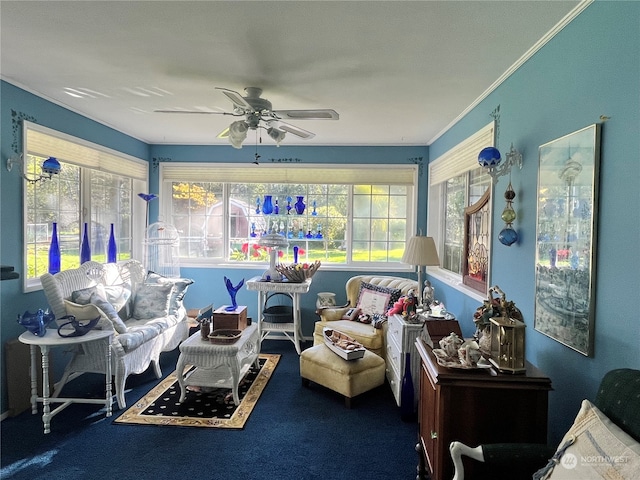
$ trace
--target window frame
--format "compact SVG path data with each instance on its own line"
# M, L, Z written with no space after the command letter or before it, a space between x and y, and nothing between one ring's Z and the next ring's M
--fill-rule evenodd
M485 147L494 146L496 129L494 120L482 128L429 163L429 182L427 195L429 204L427 219L427 235L433 237L439 252L444 252L445 238L445 223L446 205L445 200L446 184L448 180L466 174L466 195L468 196L470 187L469 182L471 172L480 169L477 159L478 153ZM464 284L463 276L465 259L462 258L463 266L460 274L441 267L427 267L428 274L472 298L480 302L486 300L489 291L482 292ZM492 242L490 235L488 258L487 285L490 285L492 252ZM493 232L493 201L489 200L489 232ZM493 182L489 182L490 200L493 196ZM465 198L465 207L469 206L468 198ZM464 217L464 211L460 214Z
M223 205L225 218L228 218L229 183L233 183L240 176L246 179L243 183L286 184L340 184L349 185L346 238L352 238L353 186L363 184L402 185L407 187L407 207L405 241L413 235L417 222L418 184L419 168L415 165L404 165L380 164L364 166L360 164L292 164L260 165L260 173L257 177L255 165L241 165L229 163L173 162L160 165L159 172L160 210L161 216L171 223L171 182L184 182L213 181L223 183ZM345 264L324 263L322 268L334 270L391 271L409 271L410 267L398 261L380 262L354 262L348 254ZM255 262L229 261L226 249L222 259L180 257L182 266L209 268L223 267L225 268L264 269L265 263ZM229 237L228 222L224 221L224 238L223 243L228 250ZM207 175L215 175L215 180L208 180ZM389 183L389 178L400 179ZM366 181L359 181L362 177L366 177ZM317 180L320 175L324 181ZM280 205L281 211L285 205Z
M79 168L78 215L80 224L92 221L91 194L91 171L103 172L131 179L132 198L137 191L146 192L149 184L149 165L147 161L38 124L22 120L22 163L20 174L26 173L30 156L46 158L50 156L57 158L63 164L71 164ZM143 248L141 240L144 236L144 223L137 219L145 219L146 205L131 199L131 258L142 258ZM28 224L27 219L29 214L27 196L29 192L27 179L22 178L23 185L22 196L22 227L23 239L27 239ZM39 277L29 278L26 273L23 277L23 293L41 290L42 286ZM28 272L29 259L27 241L22 242L23 271ZM123 176L122 171L130 173Z

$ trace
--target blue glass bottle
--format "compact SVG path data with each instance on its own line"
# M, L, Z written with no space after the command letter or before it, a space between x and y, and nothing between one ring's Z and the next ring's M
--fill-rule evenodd
M53 221L52 228L52 234L50 246L49 251L49 260L48 271L50 274L54 274L60 272L61 266L61 256L57 228L57 223Z
M117 263L117 244L115 238L114 229L114 225L112 222L110 225L110 234L108 242L107 255L107 263Z
M401 385L401 419L404 421L413 421L415 417L414 406L414 387L411 372L410 352L407 352L405 358L405 369Z
M81 245L80 256L80 263L82 264L87 262L91 260L91 252L89 240L88 229L88 223L84 222L84 232Z

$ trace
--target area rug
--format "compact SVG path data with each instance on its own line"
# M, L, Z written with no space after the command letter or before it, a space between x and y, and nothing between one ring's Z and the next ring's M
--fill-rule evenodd
M260 370L253 365L239 385L240 405L235 406L230 388L188 388L185 401L180 403L180 387L177 380L177 370L168 376L113 422L117 424L135 424L192 427L206 427L236 429L242 429L257 403L280 359L280 354L260 354L259 359ZM187 366L184 373L193 367Z

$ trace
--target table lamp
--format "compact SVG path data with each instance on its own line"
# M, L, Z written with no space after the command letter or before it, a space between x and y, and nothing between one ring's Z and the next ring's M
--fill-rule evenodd
M422 280L422 268L428 266L439 266L440 263L434 240L432 237L418 235L410 238L407 244L401 261L404 263L417 266L418 274L418 282L419 286L417 294L418 298L418 305L421 306L423 297L422 292L423 287Z

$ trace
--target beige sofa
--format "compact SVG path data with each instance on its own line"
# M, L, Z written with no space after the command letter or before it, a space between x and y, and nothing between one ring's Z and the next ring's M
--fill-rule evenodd
M158 379L162 376L159 364L159 357L162 352L174 350L188 335L187 315L182 301L187 288L192 281L188 279L167 279L159 275L147 272L139 261L130 260L117 263L105 264L89 261L77 268L63 271L54 275L46 273L40 279L50 307L59 324L67 320L58 320L65 315L74 315L78 321L101 317L96 328L111 329L115 332L111 344L112 371L115 378L115 391L119 407L126 408L124 393L126 380L129 375L142 373L152 364ZM104 373L106 369L104 350L93 341L73 352L73 356L66 368L62 379L56 387L56 395L67 381L82 373Z
M370 351L384 358L386 349L385 340L386 322L379 328L374 328L371 324L361 323L351 320L343 320L342 318L349 309L357 305L361 288L363 282L379 287L400 290L400 295L406 295L412 289L418 290L418 281L392 276L359 275L350 278L345 285L348 305L343 307L325 308L318 310L320 321L316 322L314 330L314 345L323 344L323 327L331 327L350 336L359 342Z

